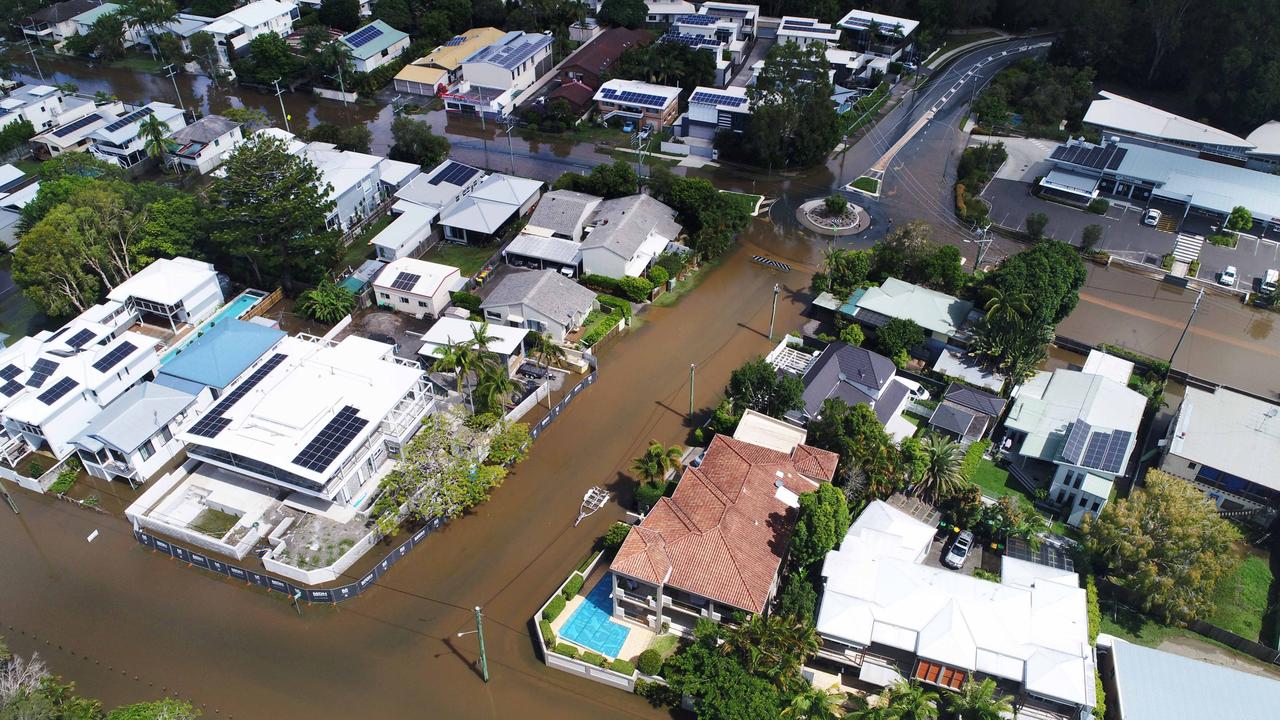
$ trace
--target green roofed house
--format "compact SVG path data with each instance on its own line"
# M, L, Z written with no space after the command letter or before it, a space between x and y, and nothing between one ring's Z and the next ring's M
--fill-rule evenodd
M376 20L342 37L339 41L348 47L352 53L354 67L357 72L368 73L394 60L401 54L407 50L410 44L409 35L393 28L381 20Z
M931 339L941 343L965 345L970 337L968 329L976 319L973 303L946 294L890 277L885 280L880 287L873 287L858 291L841 307L840 312L876 329L894 318L911 320L924 329Z

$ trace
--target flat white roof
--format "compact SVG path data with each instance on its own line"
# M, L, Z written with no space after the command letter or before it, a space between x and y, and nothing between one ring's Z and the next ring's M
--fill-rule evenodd
M219 17L217 21L231 20L250 28L256 27L276 17L288 14L298 6L293 2L280 2L276 0L258 0L242 6Z
M188 297L201 285L212 280L216 283L216 270L211 263L184 257L159 258L113 289L108 295L108 299L124 303L131 297L166 305L173 305Z
M1249 153L1257 155L1280 155L1280 121L1274 120L1269 120L1250 133L1245 140L1256 147Z
M439 212L435 208L405 202L403 208L392 208L400 210L400 214L381 231L370 240L371 245L386 247L398 251L406 245L415 241L420 242L430 234L431 224Z
M418 352L419 355L434 358L436 349L451 344L472 343L476 332L483 327L486 334L494 339L489 342L488 350L502 356L510 356L519 349L524 338L530 332L528 329L483 323L454 317L441 317L423 336L423 344Z
M1095 349L1090 351L1083 367L1082 372L1106 377L1126 387L1134 371L1134 363L1119 357Z
M1280 466L1280 407L1221 387L1212 393L1188 386L1181 405L1169 450L1172 454L1274 490L1280 490L1280 476L1276 476L1276 468Z
M791 453L796 446L804 443L808 433L803 429L747 408L733 435L734 439L786 453Z
M1091 102L1082 122L1104 128L1188 144L1225 146L1245 150L1253 148L1255 144L1235 135L1108 91L1100 91L1101 98Z
M818 40L825 42L838 42L842 31L828 23L821 22L813 18L785 16L781 20L777 32L777 37L782 39L795 38Z
M904 36L910 35L919 25L919 21L878 13L855 9L848 12L836 25L843 28L853 30L864 30L873 22L880 26L882 32L890 30L894 27L900 27Z
M443 290L452 291L461 280L459 268L408 257L403 257L388 263L373 281L375 288L425 297L434 297ZM394 285L402 274L407 274L401 288Z
M116 373L135 362L140 355L149 354L153 357L149 366L139 366L134 379L139 379L159 364L155 339L141 334L127 331L112 339L113 329L80 317L70 322L58 331L17 343L0 356L0 368L11 373L10 364L18 371L9 381L0 380L0 405L4 406L4 414L15 420L39 425L65 407L83 399L85 390L98 390L114 381ZM64 394L44 395L65 380L75 384ZM118 358L110 367L98 368L93 366L110 355ZM77 348L67 344L83 332L90 337ZM94 401L100 406L110 401L114 396Z

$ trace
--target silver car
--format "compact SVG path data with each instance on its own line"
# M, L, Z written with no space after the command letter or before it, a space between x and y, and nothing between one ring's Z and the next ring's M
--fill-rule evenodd
M972 549L974 541L974 535L968 530L960 532L942 560L943 564L950 568L958 570L963 567Z

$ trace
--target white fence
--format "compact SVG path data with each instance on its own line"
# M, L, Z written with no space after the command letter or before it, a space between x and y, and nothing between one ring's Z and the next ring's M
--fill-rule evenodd
M662 152L668 154L686 156L690 155L690 146L686 144L667 141L661 141L660 146Z
M360 558L376 545L381 536L375 529L358 541L334 563L325 567L308 570L284 563L274 558L274 554L282 550L285 545L283 539L261 558L264 569L300 583L308 585L316 585L335 581Z

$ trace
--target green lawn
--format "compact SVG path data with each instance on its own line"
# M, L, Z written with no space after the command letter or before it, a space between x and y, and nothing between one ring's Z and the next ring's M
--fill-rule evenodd
M852 186L856 189L873 194L878 192L879 182L873 178L862 176L853 181Z
M426 253L422 259L428 261L458 267L464 276L470 276L479 271L496 249L492 246L482 246L463 245L447 242L439 242Z
M161 62L143 54L132 55L110 62L108 67L136 72L152 74L160 72L163 68L164 64Z
M1022 487L1008 472L996 466L992 461L984 458L980 463L972 481L981 488L984 495L997 499L1006 496L1015 496L1021 504L1028 508L1033 508L1033 502Z
M656 636L650 644L649 649L657 650L664 660L668 658L675 653L679 643L679 639L676 635L668 634Z
M190 525L192 529L214 538L222 538L238 521L239 517L211 508L205 508Z
M342 256L334 269L341 271L349 268L358 268L363 261L374 256L373 248L369 244L370 240L389 225L394 220L390 215L386 214L365 227L359 235L345 248Z
M1102 613L1101 632L1118 637L1143 646L1155 648L1167 639L1175 637L1189 637L1211 642L1211 640L1184 628L1175 627L1161 624L1148 616L1103 602L1101 607Z
M1236 573L1222 582L1215 600L1216 607L1214 613L1207 619L1209 623L1252 640L1259 640L1263 619L1267 606L1269 588L1274 580L1267 558L1251 554L1244 559Z

